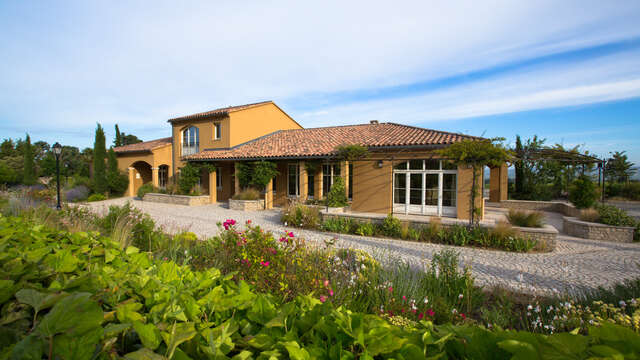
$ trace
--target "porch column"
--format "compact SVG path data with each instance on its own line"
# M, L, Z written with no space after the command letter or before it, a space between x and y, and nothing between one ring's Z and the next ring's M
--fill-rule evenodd
M508 189L508 168L506 164L502 164L501 166L490 169L490 193L489 202L499 202L507 199L508 195L507 191Z
M299 187L300 185L299 194L299 201L303 202L303 203L307 201L308 195L308 175L307 170L305 164L306 163L302 161L300 162L299 163Z
M345 190L345 195L348 196L349 192L349 180L348 182L349 176L349 163L348 161L344 161L340 163L340 168L341 168L340 172L343 179Z
M217 171L213 171L209 173L209 193L210 203L213 204L217 203Z
M473 175L473 171L471 167L462 166L458 166L457 183L458 181L457 192L457 218L462 219L469 219L470 214L470 201ZM475 218L482 220L484 217L484 202L482 193L483 175L483 171L480 169L476 175L477 177L476 188L475 205L476 209L480 209L480 216Z
M159 188L159 168L157 167L152 167L152 184L154 188Z
M234 184L234 194L236 194L240 193L240 187L239 176L238 170L234 164L234 170L235 174L234 179L235 179Z
M128 187L128 192L127 192L130 197L136 196L135 191L135 183L134 185L135 179L135 168L131 167L128 167L128 178L129 182Z
M265 188L265 199L264 197L265 203L265 209L269 209L273 208L273 179L271 179Z
M323 189L323 167L319 165L319 170L315 173L314 178L314 200L320 200L323 198L324 194L322 193Z

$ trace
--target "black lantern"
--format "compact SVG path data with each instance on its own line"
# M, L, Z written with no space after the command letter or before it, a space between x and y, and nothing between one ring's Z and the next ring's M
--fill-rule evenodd
M56 160L56 171L57 193L57 204L56 209L59 210L61 209L60 188L60 170L59 161L61 154L62 150L62 146L57 142L52 146L52 150L55 156Z

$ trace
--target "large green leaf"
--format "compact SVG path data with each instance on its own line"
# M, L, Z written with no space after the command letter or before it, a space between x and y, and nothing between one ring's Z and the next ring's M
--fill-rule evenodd
M51 294L41 293L35 290L31 289L20 289L15 295L16 299L20 302L29 305L34 309L35 312L34 319L37 314L40 311L55 305L58 301L67 296L67 294L63 293L55 293Z
M269 301L266 296L261 294L257 298L250 309L247 314L247 318L252 321L256 322L260 324L267 324L271 319L275 317L276 313L274 304Z
M142 304L134 302L130 302L128 303L120 304L116 309L116 315L119 321L125 323L133 323L139 321L143 321L144 317L136 311L143 308Z
M172 358L173 354L178 346L183 343L192 339L197 333L197 332L193 323L174 323L174 325L170 328L171 332L162 332L161 334L164 341L167 347L167 357Z
M54 338L53 348L55 357L58 358L68 360L77 360L90 359L98 348L98 345L103 334L103 328L97 327L81 335L75 334L65 334L59 335Z
M160 344L162 340L159 329L153 324L144 324L138 321L133 322L133 326L139 337L143 345L151 350L155 350Z
M309 353L304 349L300 347L298 343L294 341L288 341L290 342L285 342L281 343L286 349L287 350L289 354L289 358L293 360L306 360L310 359Z
M61 273L68 273L72 272L76 269L79 262L78 258L74 256L70 249L64 249L57 252L58 253L48 255L45 259L45 263L51 267L55 271Z
M507 351L513 354L513 359L526 360L536 360L539 358L537 352L535 348L532 344L521 341L515 340L505 340L498 343L498 346Z
M15 288L14 283L15 285L14 281L10 280L0 280L0 304L3 304L14 295Z
M35 334L31 334L15 345L9 357L10 360L41 360L44 351L45 343L40 337Z
M129 360L166 360L167 358L166 357L156 353L151 350L146 348L142 348L134 352L129 353L124 355L124 359Z
M90 299L90 294L86 293L75 293L58 302L41 321L37 328L38 332L46 337L48 337L63 333L71 335L80 335L88 331L100 326L103 319L103 313L99 305L94 301Z

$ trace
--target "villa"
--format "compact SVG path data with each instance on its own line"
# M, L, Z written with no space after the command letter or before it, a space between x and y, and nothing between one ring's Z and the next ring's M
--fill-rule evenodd
M226 201L241 189L233 164L244 161L271 161L276 162L279 173L265 189L265 207L282 206L291 200L321 199L328 193L337 177L343 177L352 212L393 213L443 216L467 219L469 215L469 200L472 177L472 169L454 165L438 156L436 150L465 139L480 139L472 136L392 123L380 123L375 120L365 124L314 128L305 129L273 102L267 101L258 103L222 108L206 112L169 119L172 130L172 137L123 146L115 148L120 169L128 172L130 181L128 195L133 197L141 185L149 182L160 189L168 185L187 162L209 162L215 165L216 172L202 174L201 185L203 192L208 194L211 202ZM498 202L507 198L507 166L490 169L490 201ZM356 161L340 161L336 156L336 146L358 144L368 147L369 157ZM476 207L483 208L482 196L478 196ZM483 175L478 174L479 185L483 184ZM305 166L309 161L317 166Z

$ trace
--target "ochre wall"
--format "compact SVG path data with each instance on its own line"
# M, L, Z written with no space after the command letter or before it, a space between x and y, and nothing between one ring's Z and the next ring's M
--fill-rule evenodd
M276 104L268 103L264 105L230 113L230 146L234 146L280 130L293 129L301 129L302 127L275 105Z
M372 161L359 161L353 162L353 194L351 207L353 211L391 214L392 206L392 161L383 161L383 166L379 168L377 160Z
M286 206L288 201L287 194L287 166L288 162L278 162L277 165L278 174L276 177L276 192L273 200L275 206Z
M471 187L473 180L473 172L471 168L460 166L459 165L457 179L458 183L457 196L457 218L462 219L469 219L470 208L469 210L471 191ZM480 219L482 219L484 214L484 204L482 192L483 176L483 171L478 170L477 179L475 204L476 208L480 208L482 211Z
M494 202L498 202L502 201L507 200L508 196L508 169L507 164L503 164L502 166L493 168L490 169L490 196L489 201Z
M195 125L199 130L199 151L203 151L204 149L219 148L228 148L230 145L230 136L229 117L223 118L212 118L202 119L186 122L176 123L172 125L173 149L173 156L175 160L175 167L176 171L185 164L181 161L182 141L182 130ZM221 125L221 137L218 141L214 139L214 124L219 122Z

